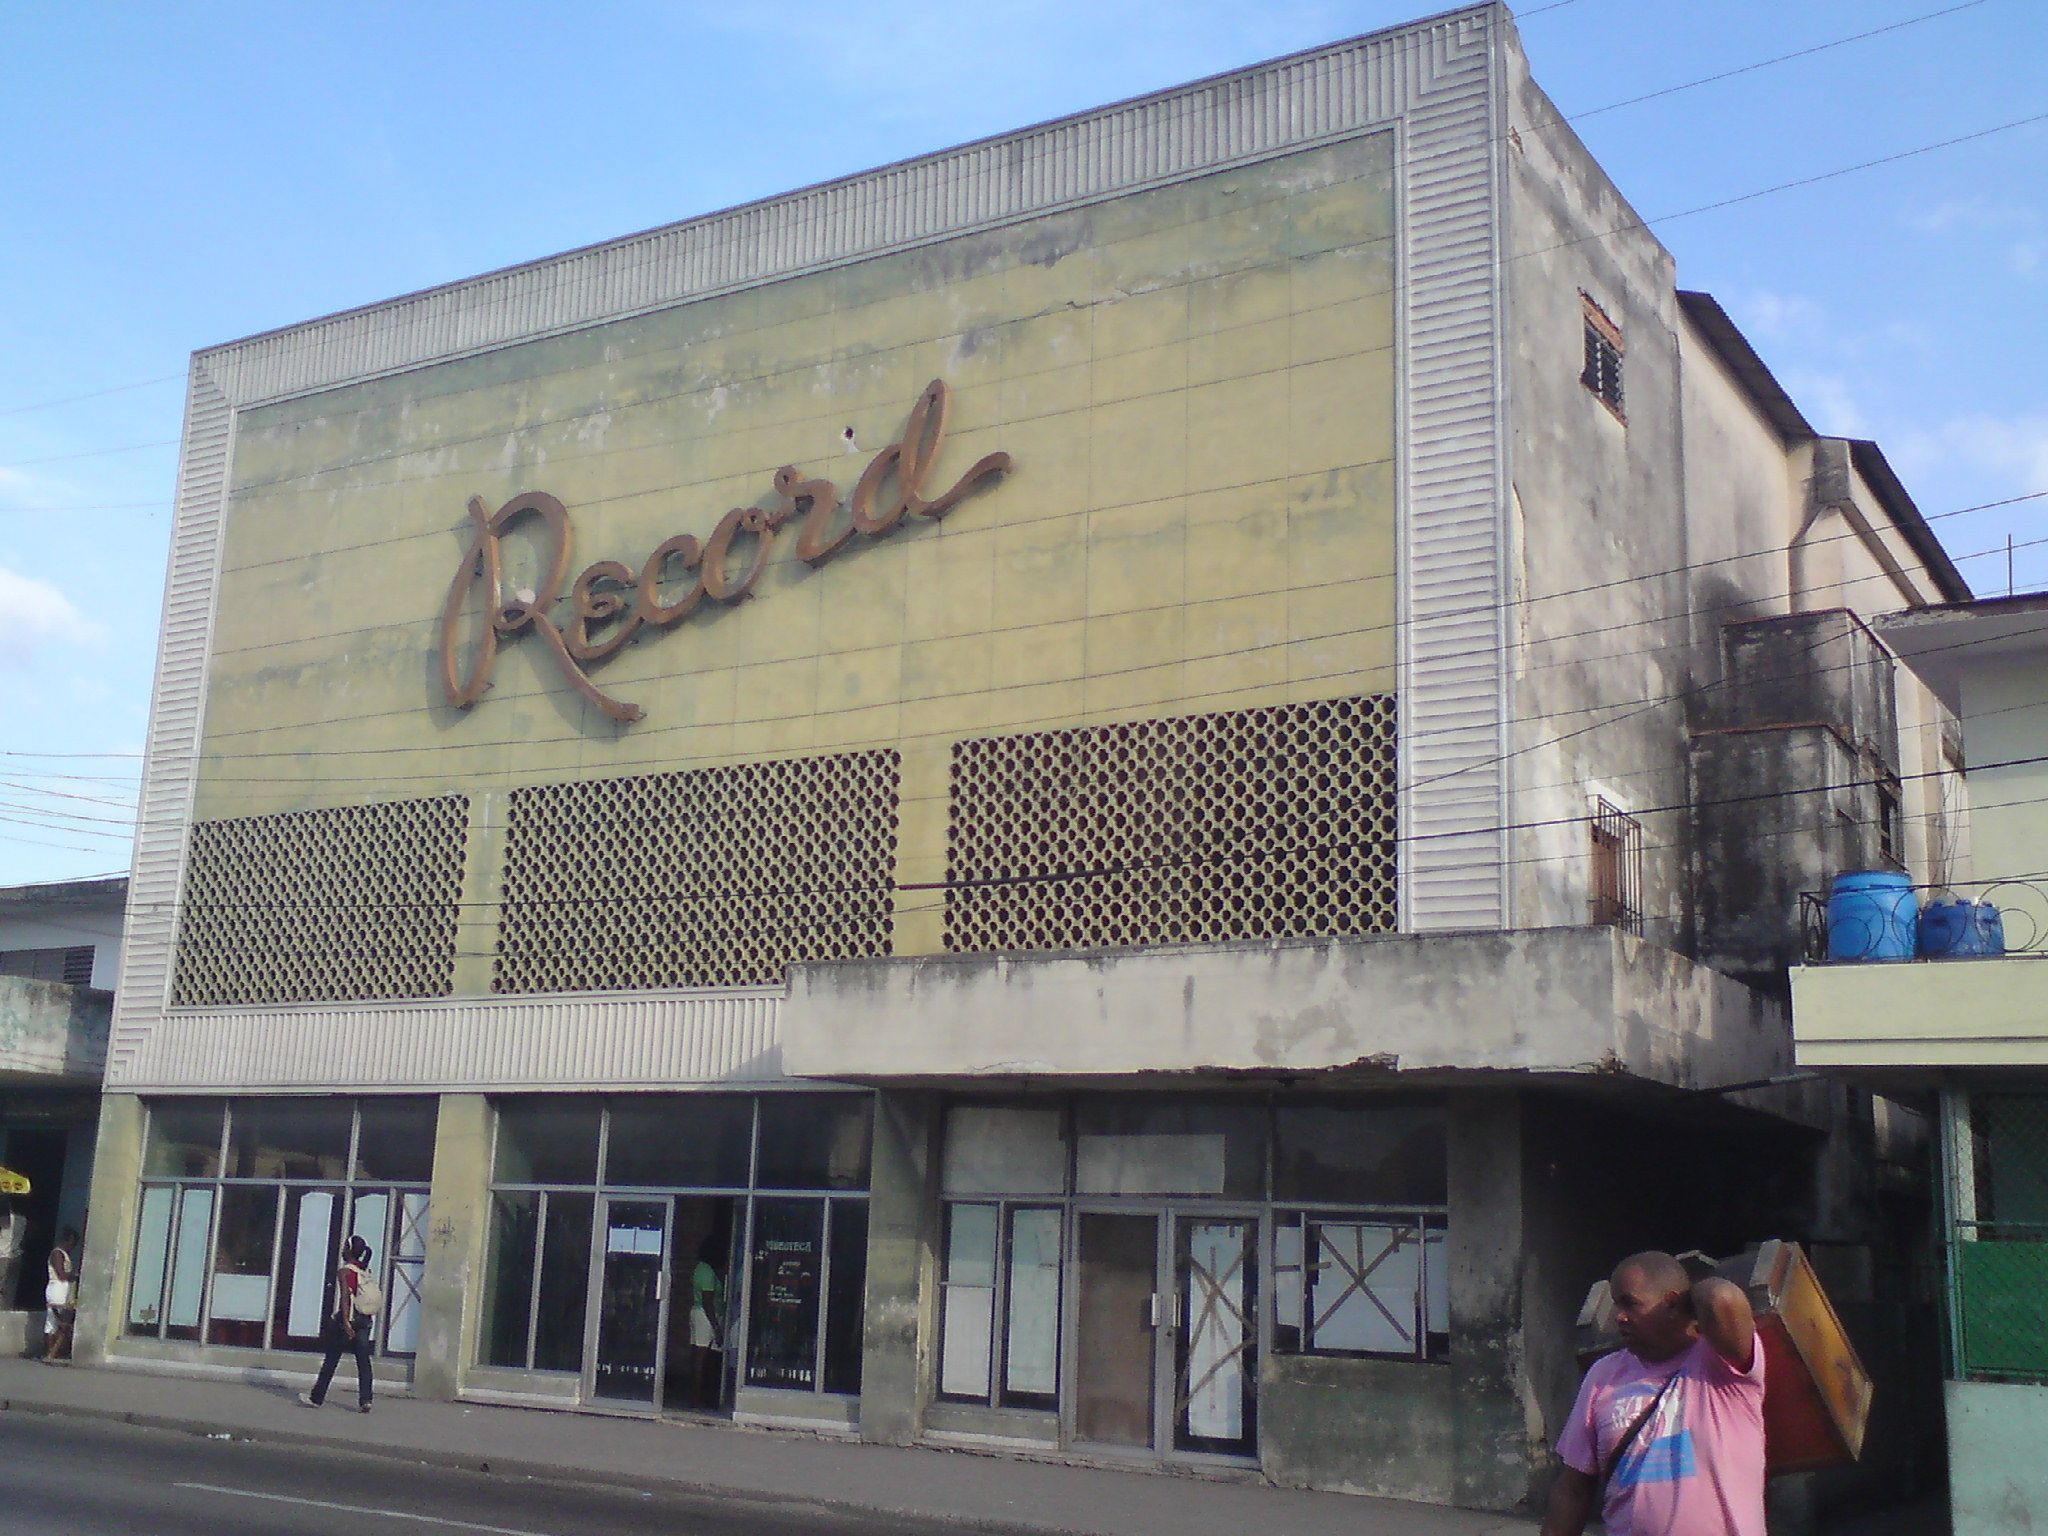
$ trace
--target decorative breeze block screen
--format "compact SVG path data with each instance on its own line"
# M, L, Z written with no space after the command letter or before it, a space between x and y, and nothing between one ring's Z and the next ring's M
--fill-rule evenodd
M200 822L192 828L176 950L171 1004L182 1007L446 996L452 991L468 817L468 798L453 796Z
M951 951L1074 949L1390 931L1396 926L1396 699L1390 694L966 741L953 747L944 944Z
M900 755L874 751L520 789L510 794L500 932L492 987L510 993L777 984L793 961L884 956L891 952Z

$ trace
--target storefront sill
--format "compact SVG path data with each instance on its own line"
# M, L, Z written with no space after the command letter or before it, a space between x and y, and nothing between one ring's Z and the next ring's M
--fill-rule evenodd
M172 1377L236 1382L251 1385L301 1387L317 1380L319 1357L283 1361L251 1350L247 1363L227 1363L204 1359L178 1358L141 1353L128 1348L110 1349L104 1360L108 1368ZM403 1365L378 1359L373 1365L373 1379L379 1391L411 1396L412 1374L409 1363ZM213 1350L228 1351L229 1346L205 1346Z

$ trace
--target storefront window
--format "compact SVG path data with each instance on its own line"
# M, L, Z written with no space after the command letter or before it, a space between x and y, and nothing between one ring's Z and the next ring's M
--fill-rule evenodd
M237 1179L344 1181L347 1177L354 1106L348 1101L279 1100L239 1101L231 1118L226 1177Z
M1446 1234L1447 1144L1443 1106L1410 1099L1301 1106L1102 1097L1061 1104L955 1105L947 1113L940 1182L944 1194L938 1388L944 1398L1052 1410L1061 1394L1063 1287L1074 1262L1074 1206L1096 1206L1098 1223L1122 1223L1137 1256L1149 1229L1158 1259L1131 1258L1133 1285L1179 1301L1175 1367L1218 1387L1174 1430L1195 1442L1237 1442L1246 1431L1236 1377L1206 1368L1256 1335L1257 1307L1271 1306L1273 1347L1281 1352L1445 1360L1449 1346ZM1268 1303L1263 1278L1269 1261L1274 1282Z
M214 1253L213 1280L207 1339L208 1343L262 1348L266 1323L271 1313L272 1262L279 1191L275 1186L228 1186L223 1192Z
M1109 1195L1202 1195L1256 1198L1263 1196L1267 1118L1262 1107L1136 1100L1083 1101L1076 1109L1076 1187L1078 1193Z
M269 1098L236 1100L164 1100L150 1105L127 1328L132 1335L253 1348L316 1350L343 1236L351 1232L371 1243L377 1280L388 1300L376 1333L378 1352L405 1356L415 1349L426 1254L427 1188L404 1188L397 1179L429 1179L438 1103L432 1098L368 1101ZM351 1148L359 1144L376 1150L356 1155L351 1178Z
M755 1203L746 1379L749 1386L814 1389L817 1382L817 1334L820 1306L824 1201L762 1198Z
M145 1177L188 1178L211 1178L220 1173L225 1104L219 1100L163 1101L151 1107L143 1168Z
M607 1187L747 1188L749 1177L753 1123L752 1099L748 1096L705 1094L616 1102L611 1106L605 1181Z
M1282 1106L1275 1111L1274 1197L1278 1200L1381 1206L1442 1206L1447 1200L1446 1118L1442 1106L1397 1104L1384 1106Z
M485 1365L521 1368L528 1366L541 1193L533 1191L496 1191L493 1196L489 1259L483 1292L484 1316L481 1358Z
M486 1365L585 1373L595 1392L647 1404L649 1370L658 1384L652 1398L666 1406L719 1406L731 1387L856 1394L861 1372L872 1098L866 1094L704 1094L508 1101L499 1104L494 1208L479 1359ZM601 1204L608 1224L598 1294L591 1295L592 1244ZM593 1311L597 1314L597 1355L585 1358ZM663 1283L649 1291L650 1258ZM611 1229L631 1226L630 1248Z
M863 1190L868 1189L873 1117L871 1097L863 1095L788 1095L765 1096L760 1103L759 1169L757 1183L760 1188Z
M1374 1212L1342 1217L1319 1213L1285 1213L1276 1220L1274 1254L1276 1349L1284 1353L1442 1359L1449 1357L1448 1293L1443 1217Z
M427 1183L431 1179L437 1116L422 1112L423 1099L366 1099L359 1102L355 1176L360 1182Z
M580 1371L583 1361L584 1321L595 1202L591 1195L551 1192L547 1195L539 1272L538 1308L535 1322L533 1367L540 1370Z
M860 1392L864 1322L865 1280L868 1233L868 1206L865 1200L836 1199L830 1202L827 1303L823 1385L824 1392L852 1395Z
M597 1101L570 1098L542 1098L504 1101L498 1111L494 1183L503 1184L594 1186L597 1181L598 1150L602 1109Z

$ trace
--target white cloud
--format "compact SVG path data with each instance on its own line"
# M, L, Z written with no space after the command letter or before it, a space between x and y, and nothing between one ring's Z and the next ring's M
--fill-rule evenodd
M2003 417L1980 413L1955 417L1927 428L1909 429L1895 437L1897 456L1901 464L1919 470L1966 469L1993 483L2013 483L2022 491L2048 490L2048 411Z
M0 565L0 657L23 658L46 646L96 641L100 632L56 585L44 579L22 575Z
M1970 235L1985 237L1988 244L2001 243L2006 266L2019 277L2048 276L2048 218L2030 204L1999 201L1982 196L1939 204L1912 217L1911 226L1927 236Z
M1824 333L1827 325L1826 313L1819 303L1802 295L1780 293L1769 290L1754 290L1731 297L1731 306L1743 328L1761 339L1781 341Z
M1827 436L1867 439L1876 436L1870 416L1859 400L1856 385L1844 374L1808 369L1788 369L1780 377L1785 390L1818 432Z

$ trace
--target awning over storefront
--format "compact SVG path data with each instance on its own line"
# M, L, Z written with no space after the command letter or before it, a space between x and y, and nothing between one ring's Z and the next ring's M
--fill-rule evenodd
M1259 1079L1374 1082L1425 1075L1505 1073L1583 1078L1630 1077L1676 1088L1709 1089L1767 1080L1792 1070L1790 1027L1780 1006L1727 977L1609 927L1290 941L1059 955L982 955L805 965L794 969L783 1015L785 1068L793 1075L900 1085L1032 1084Z

